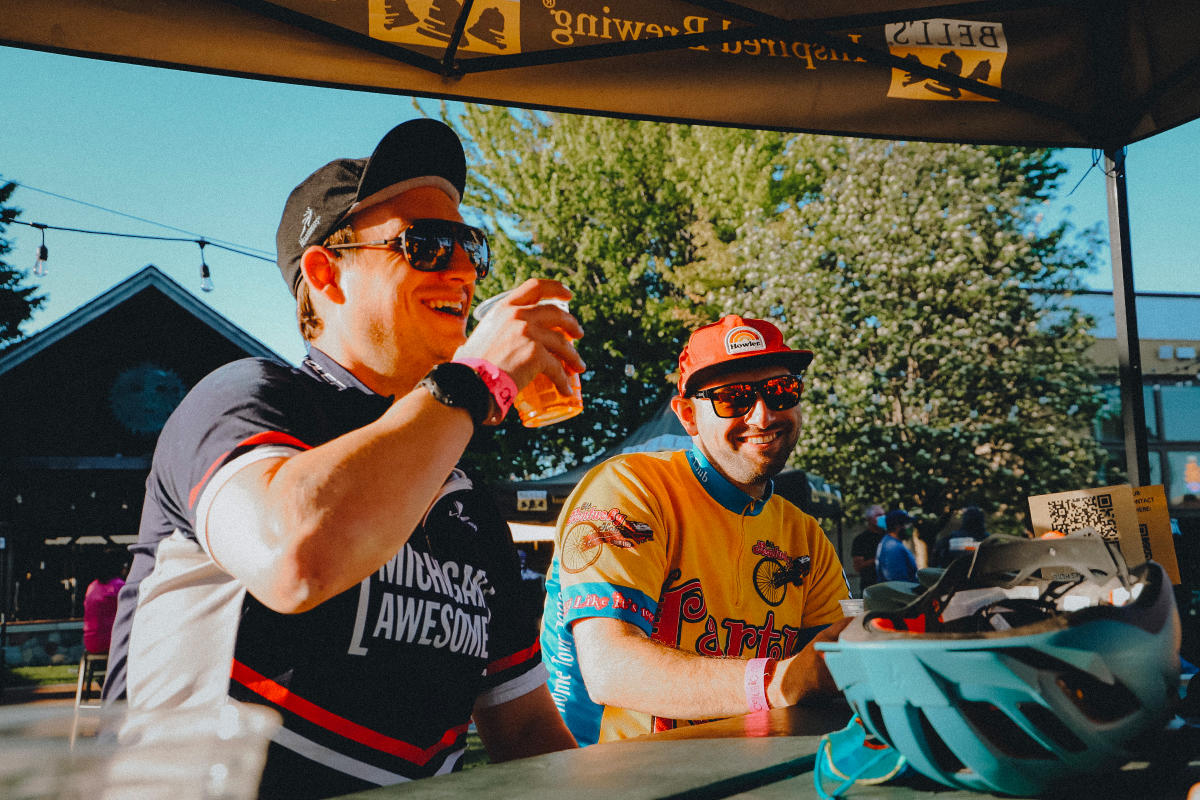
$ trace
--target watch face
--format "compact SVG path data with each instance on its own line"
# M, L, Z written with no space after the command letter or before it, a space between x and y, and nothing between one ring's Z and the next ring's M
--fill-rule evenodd
M175 371L149 362L144 362L121 372L114 381L109 392L110 407L117 420L131 433L143 435L156 434L162 428L168 417L185 395L186 389L183 381Z

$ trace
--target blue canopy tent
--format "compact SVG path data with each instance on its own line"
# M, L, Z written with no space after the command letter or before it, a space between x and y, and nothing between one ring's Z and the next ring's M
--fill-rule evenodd
M686 433L668 404L664 403L651 418L629 434L624 440L608 448L595 458L562 473L539 479L516 481L494 487L497 500L508 519L518 522L553 523L569 494L590 469L610 457L624 453L687 449L691 447L691 439ZM775 491L807 512L825 521L826 530L841 552L842 509L840 489L818 476L800 469L787 469L775 478Z

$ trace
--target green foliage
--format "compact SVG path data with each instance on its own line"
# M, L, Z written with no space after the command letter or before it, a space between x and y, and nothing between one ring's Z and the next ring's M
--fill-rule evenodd
M40 307L44 301L44 296L36 295L37 288L22 285L26 277L25 271L11 266L3 260L3 256L11 251L12 245L4 235L7 225L20 214L20 210L6 205L16 188L16 184L8 183L0 187L0 350L22 337L20 325L31 317L33 311Z
M1087 266L1086 257L1067 244L1065 227L1041 231L1038 208L1061 173L1048 150L855 140L816 142L827 149L827 171L820 196L789 205L776 215L749 221L732 244L707 246L705 260L739 276L737 284L717 291L722 307L776 318L794 346L809 346L818 353L810 370L805 433L793 460L835 482L860 503L899 504L941 525L966 503L1002 512L1016 525L1025 495L1089 486L1103 457L1089 426L1102 401L1084 352L1090 343L1089 321L1063 301Z
M688 332L713 316L705 298L713 281L695 261L699 237L732 238L745 212L761 212L775 203L785 181L771 165L781 157L783 138L775 134L527 112L471 105L451 121L466 134L471 171L466 199L485 223L494 225L495 271L478 293L485 297L534 276L559 279L575 293L571 308L588 333L577 345L590 371L583 376L585 413L571 421L541 429L524 429L512 414L498 432L480 437L470 450L486 474L523 476L556 471L579 463L621 438L651 415L673 389L668 380Z
M467 747L462 759L462 770L468 770L480 766L485 766L491 763L490 759L479 735L474 729L470 729L467 735Z
M969 502L1006 515L1012 530L1027 495L1089 485L1103 457L1089 425L1101 404L1086 353L1090 322L1064 302L1089 264L1065 226L1045 227L1038 212L1062 175L1050 150L890 142L636 122L470 106L452 120L471 140L468 200L496 233L496 279L479 293L486 296L535 275L561 279L576 294L572 307L588 334L578 345L591 370L585 377L586 414L568 423L537 430L522 429L514 418L477 448L479 463L490 476L533 475L573 466L623 437L653 411L673 388L668 380L687 332L726 311L772 318L794 344L816 350L806 401L806 430L793 461L841 485L851 504L901 504L939 526Z

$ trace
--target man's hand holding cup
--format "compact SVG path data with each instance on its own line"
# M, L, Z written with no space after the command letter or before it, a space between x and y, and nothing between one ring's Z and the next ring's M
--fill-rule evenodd
M520 390L515 401L523 426L538 427L567 419L582 412L580 374L587 369L572 343L584 335L581 326L566 308L571 292L557 280L530 279L519 286L484 301L474 312L479 324L456 354L456 358L480 358L489 361L509 374Z

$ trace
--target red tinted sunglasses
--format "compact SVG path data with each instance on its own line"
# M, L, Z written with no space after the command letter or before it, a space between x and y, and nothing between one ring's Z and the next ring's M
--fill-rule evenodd
M768 409L772 411L781 411L793 408L799 403L803 389L803 375L790 374L778 376L755 382L733 383L693 392L692 397L710 400L715 414L722 418L731 418L744 416L756 405L758 396L762 398Z

